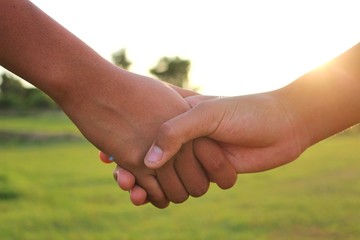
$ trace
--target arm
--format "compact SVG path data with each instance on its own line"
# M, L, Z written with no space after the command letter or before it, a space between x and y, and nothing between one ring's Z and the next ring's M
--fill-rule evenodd
M21 0L0 0L0 64L9 70L15 73L42 90L56 101L89 141L102 151L113 154L121 166L129 170L135 175L137 183L146 189L150 199L157 207L165 207L168 203L168 199L179 202L185 200L188 196L187 190L180 180L173 163L168 164L166 168L155 171L146 168L142 160L155 135L158 128L162 122L186 110L190 107L175 91L158 81L131 73L116 67L102 58L90 48L76 37L54 21L30 2ZM192 158L191 164L197 169L194 186L203 189L207 189L208 179L198 163ZM192 156L191 142L184 151ZM159 180L155 176L165 177L172 181ZM168 194L161 189L170 189Z
M142 160L156 133L158 128L162 122L187 110L189 107L179 94L184 96L193 95L192 92L177 88L173 89L161 82L125 71L116 67L105 60L85 44L49 17L30 2L23 0L0 0L0 54L0 64L28 81L42 90L55 100L88 140L101 150L114 155L117 163L134 174L134 181L147 191L148 199L155 205L159 207L166 207L169 200L175 202L183 202L189 195L198 196L204 194L207 190L209 182L208 177L193 154L191 142L185 145L180 151L176 161L172 161L162 168L155 171L146 168Z
M306 148L355 124L360 122L360 43L327 64L306 74L287 86L276 91L246 96L215 99L203 101L201 96L197 96L192 99L193 108L187 112L168 121L163 124L153 145L162 150L154 155L153 146L149 151L145 160L146 165L152 168L156 168L160 166L179 149L184 142L204 136L218 141L223 148L223 152L235 167L238 173L264 171L287 163L297 158ZM200 160L205 153L197 144L197 140L194 141L195 152Z

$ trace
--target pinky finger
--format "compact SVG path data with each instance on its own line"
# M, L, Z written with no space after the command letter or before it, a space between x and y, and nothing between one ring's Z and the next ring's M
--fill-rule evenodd
M130 192L130 199L132 203L136 206L139 206L147 204L149 202L147 198L147 194L145 190L139 186L137 185L135 185Z
M137 206L145 205L145 204L149 202L147 198L147 194L145 190L141 187L135 184L135 178L131 173L124 169L118 166L117 166L114 171L114 178L120 188L125 191L129 191L130 195L130 199L133 204Z
M100 151L99 154L99 158L103 163L107 164L112 163L114 159L112 158L114 157L109 156L104 153Z
M113 176L114 174L114 178L120 188L125 191L130 191L135 185L135 176L131 173L128 171L124 169L119 166L117 166L114 171Z

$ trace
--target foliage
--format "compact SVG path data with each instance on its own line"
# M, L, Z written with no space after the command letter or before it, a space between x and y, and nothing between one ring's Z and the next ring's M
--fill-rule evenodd
M131 65L132 64L131 61L129 61L126 54L126 50L124 49L120 49L120 50L112 54L112 60L115 65L124 69L129 69L129 68Z
M25 88L16 77L8 73L3 73L0 77L0 110L47 110L60 109L55 102L43 92L36 88ZM188 87L188 74L190 67L190 61L182 59L178 57L164 57L159 60L156 66L149 71L158 78L164 81L180 87ZM128 69L132 63L128 60L125 49L121 49L112 55L112 59L114 64L124 69Z
M20 82L16 80L13 76L5 73L1 75L0 95L0 109L5 109L22 108L24 103L22 100L25 98L26 92Z
M25 105L27 109L32 109L30 108L39 109L56 109L57 107L56 103L49 97L45 94L36 88L29 88L31 89L26 89L26 105Z
M8 94L17 93L17 94L22 96L25 95L25 90L19 81L13 76L9 74L3 73L1 76L1 82L0 89L2 94Z
M150 73L154 75L160 79L171 84L181 87L187 87L188 83L188 74L190 67L190 62L189 60L185 60L178 57L174 57L172 58L168 57L164 57L159 60L159 61L156 66L151 69L150 68Z
M152 74L161 80L180 87L188 87L188 75L190 68L190 61L182 59L178 57L162 57L158 62L156 66L149 70L151 74ZM112 60L114 64L124 69L129 69L132 63L128 59L126 54L126 50L123 48L116 52L112 56Z
M0 96L0 110L43 110L58 109L58 107L54 101L49 97L38 89L36 88L26 88L21 84L19 80L12 75L4 73L1 75Z

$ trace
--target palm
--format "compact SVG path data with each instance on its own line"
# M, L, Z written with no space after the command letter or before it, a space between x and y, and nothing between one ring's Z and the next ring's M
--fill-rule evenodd
M253 95L220 99L216 100L216 104L209 105L201 112L216 112L215 118L220 115L222 118L213 120L219 123L215 129L208 137L218 142L222 149L225 156L233 165L238 173L245 173L265 171L285 164L297 158L302 153L303 149L297 139L299 134L299 130L295 129L285 110L273 96L264 94L257 94ZM201 101L201 95L196 98Z
M288 163L296 158L299 154L295 146L289 146L292 144L285 144L271 145L267 147L246 147L239 145L228 143L219 143L223 151L225 157L233 164L236 169L237 173L244 173L259 172L268 170Z

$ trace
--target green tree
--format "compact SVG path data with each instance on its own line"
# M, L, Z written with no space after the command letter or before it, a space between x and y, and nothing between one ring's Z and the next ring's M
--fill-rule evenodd
M26 92L21 83L13 76L9 74L4 73L1 75L0 96L0 108L3 109L22 108L23 101L26 94Z
M11 93L16 93L23 96L25 93L24 89L20 81L13 76L9 74L5 73L4 72L1 76L1 81L0 90L2 95L13 94Z
M125 49L121 49L113 54L112 55L112 60L115 65L124 69L129 69L132 63L128 60Z
M172 84L181 87L188 87L188 75L190 68L190 62L189 60L185 60L178 57L164 57L159 60L159 61L156 66L151 69L150 68L150 73L154 75L161 80Z
M36 88L29 88L27 89L26 90L26 95L25 108L30 109L41 110L60 109L56 103L47 95L38 89Z
M19 79L12 75L5 73L1 75L0 94L0 109L15 110L41 110L60 109L55 102L43 92L36 88L24 88Z

